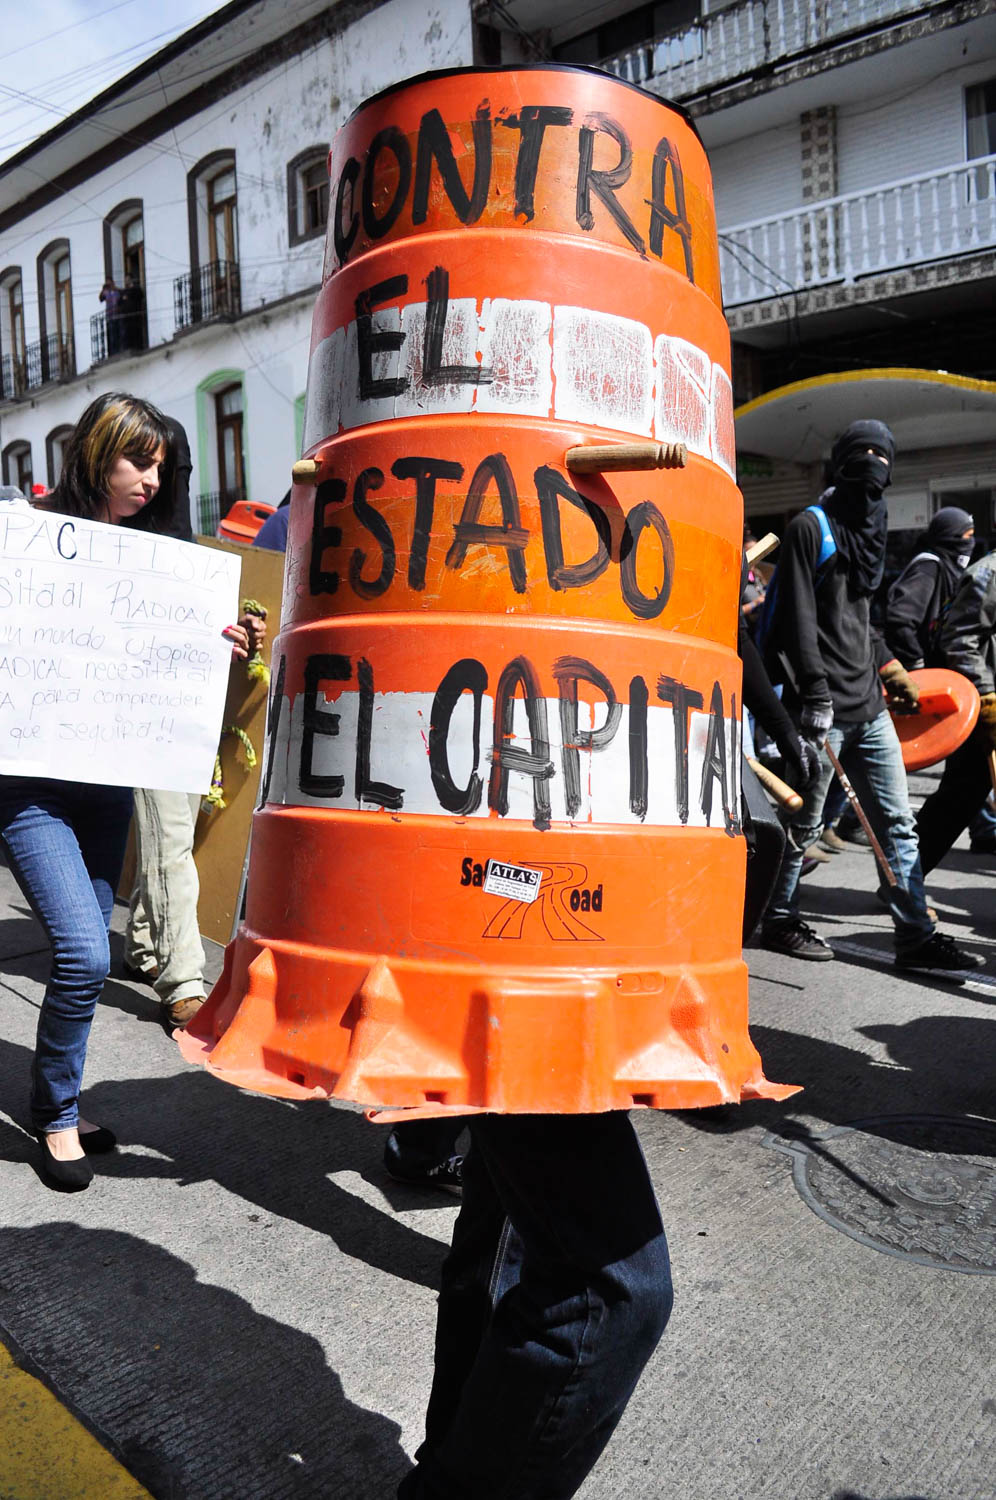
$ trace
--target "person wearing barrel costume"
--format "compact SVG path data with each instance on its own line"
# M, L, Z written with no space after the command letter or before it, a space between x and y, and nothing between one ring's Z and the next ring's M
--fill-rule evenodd
M917 690L905 670L870 625L870 601L883 580L888 515L883 491L889 484L896 449L890 429L878 421L856 421L837 438L831 453L832 486L820 497L818 512L812 508L792 518L783 539L778 568L777 609L765 644L771 668L784 683L784 699L804 734L819 751L829 741L854 785L898 882L887 890L895 935L895 963L899 968L954 971L975 967L983 961L935 930L926 905L916 831L899 741L883 695L907 712L916 710ZM804 851L820 835L825 798L835 772L824 754L821 774L807 788L802 809L787 819L787 845L762 930L762 943L769 949L812 962L833 959L832 949L798 914L798 886Z
M980 813L993 786L991 765L996 746L996 550L990 551L964 572L942 621L939 636L939 648L944 665L967 676L981 694L980 716L970 737L947 759L939 786L925 801L916 818L924 871L930 870L943 858L962 831Z

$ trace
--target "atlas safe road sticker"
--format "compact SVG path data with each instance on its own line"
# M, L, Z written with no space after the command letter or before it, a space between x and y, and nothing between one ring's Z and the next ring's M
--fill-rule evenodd
M483 887L484 892L529 903L533 902L539 893L542 872L536 869L499 862L493 859L488 861Z

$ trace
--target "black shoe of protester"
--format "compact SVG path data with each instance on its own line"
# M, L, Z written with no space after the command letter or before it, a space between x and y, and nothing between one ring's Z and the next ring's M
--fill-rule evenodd
M989 855L996 854L996 838L987 838L989 839L972 840L970 846L970 852L974 854Z
M896 968L955 973L975 970L985 965L985 958L957 946L947 934L936 932L912 950L896 954L894 961Z
M768 950L811 961L831 961L834 956L832 949L816 932L803 921L797 919L769 925L762 930L761 945Z
M396 1181L412 1186L431 1188L449 1192L459 1193L462 1188L462 1176L463 1156L454 1155L440 1162L431 1164L417 1163L395 1156L384 1164L389 1176Z
M41 1148L41 1163L42 1175L47 1185L61 1191L71 1192L86 1189L94 1177L93 1169L85 1157L71 1160L59 1160L50 1151L46 1133L39 1131L37 1134Z
M79 1135L80 1143L86 1154L92 1154L105 1153L114 1150L117 1144L117 1139L113 1132L105 1127L97 1127L87 1132L80 1128Z

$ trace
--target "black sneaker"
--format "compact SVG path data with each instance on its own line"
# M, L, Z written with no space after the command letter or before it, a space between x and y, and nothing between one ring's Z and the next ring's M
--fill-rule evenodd
M463 1156L454 1155L442 1161L431 1165L415 1164L396 1157L384 1163L388 1175L394 1180L411 1186L431 1188L449 1192L459 1193L462 1189L462 1178Z
M761 944L766 949L809 961L831 961L834 956L832 949L809 925L797 918L771 925L762 930Z
M938 972L959 972L970 971L984 966L986 960L981 956L961 948L946 934L936 932L915 948L904 953L897 953L894 962L896 967L902 969L914 969Z

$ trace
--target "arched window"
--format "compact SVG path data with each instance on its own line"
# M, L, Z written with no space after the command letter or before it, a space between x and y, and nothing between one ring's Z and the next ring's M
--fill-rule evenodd
M68 239L60 239L49 243L37 259L38 281L39 317L41 336L41 377L44 382L71 379L76 373L70 250Z
M291 246L324 236L328 216L329 196L328 145L317 145L299 153L287 166L288 225L289 242Z
M52 430L46 437L46 452L48 485L50 489L55 487L61 475L64 461L64 449L67 441L74 429L71 425L60 425Z
M197 508L198 529L202 534L213 535L219 522L237 501L247 498L247 470L245 440L245 392L242 372L236 369L217 370L200 383L197 389L199 450L198 455L199 490Z
M23 395L27 387L26 360L22 277L20 268L12 266L0 273L0 397L9 400Z
M218 151L202 159L188 174L188 220L191 270L189 275L177 278L175 284L176 324L178 328L217 318L237 316L241 309L238 251L237 188L235 155L233 151Z
M124 352L137 352L147 348L146 296L143 205L141 199L129 199L118 205L104 220L104 284L100 296L104 308L90 318L93 362Z
M31 445L25 440L14 440L5 446L2 452L2 471L4 484L17 485L26 497L30 498L32 491L33 475Z

